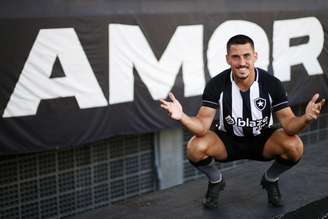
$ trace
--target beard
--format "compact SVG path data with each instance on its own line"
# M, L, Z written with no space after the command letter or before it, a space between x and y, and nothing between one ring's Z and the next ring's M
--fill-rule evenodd
M238 66L237 68L238 74L235 74L236 77L240 80L245 80L249 77L249 73L246 72L250 70L249 69L247 66ZM240 68L245 68L245 70L239 71L239 69L242 69Z
M246 80L248 77L248 75L244 75L240 76L235 76L240 80Z

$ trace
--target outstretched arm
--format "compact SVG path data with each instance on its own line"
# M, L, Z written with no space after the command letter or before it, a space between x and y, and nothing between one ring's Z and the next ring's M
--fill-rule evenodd
M175 97L172 93L169 93L169 97L172 101L160 100L161 104L160 106L167 111L171 119L179 121L182 125L188 129L191 133L197 136L204 136L207 132L208 131L215 116L216 110L212 108L208 107L202 106L195 117L191 117L187 115L183 112L183 109L180 103Z
M323 99L319 102L317 102L318 98L319 98L319 94L315 94L312 98L307 105L305 112L302 116L296 117L292 111L290 107L285 108L276 112L277 117L282 126L286 132L286 133L290 135L294 135L302 131L311 121L316 120L319 116L321 110L325 103L325 99Z

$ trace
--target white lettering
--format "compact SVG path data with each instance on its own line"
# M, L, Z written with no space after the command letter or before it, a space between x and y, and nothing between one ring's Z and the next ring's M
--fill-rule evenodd
M35 115L37 111L39 104L42 99L49 99L63 97L75 96L80 108L86 108L106 106L107 102L93 72L77 36L73 28L65 28L63 29L42 29L37 36L36 40L28 57L18 81L3 114L3 117L9 117ZM56 57L60 60L66 77L54 78L49 78L51 74Z
M274 21L273 40L273 67L275 76L282 81L290 81L291 77L291 65L303 64L309 75L321 74L323 71L317 59L323 49L324 41L324 34L322 26L317 18L313 17L308 17L306 18L302 18L287 20ZM290 46L290 39L299 37L308 36L310 40L305 44Z
M237 117L237 124L235 124L239 127L248 127L252 128L256 127L258 130L268 125L268 118L266 115L263 119L253 120L248 119L250 118L246 118L246 120L242 120L244 119L240 117ZM229 117L231 117L230 114ZM227 116L226 119L227 121ZM232 125L234 124L229 124ZM233 118L232 119L233 121Z
M133 101L134 91L134 87L133 66L148 89L153 99L165 98L168 94L174 84L175 80L180 68L182 67L184 86L184 92L186 97L191 96L200 95L203 91L205 85L203 59L203 25L179 26L170 41L166 49L158 62L149 44L138 26L132 25L109 24L109 38L110 42L109 49L110 76L109 95L109 102L112 104Z
M138 25L109 24L109 103L114 104L134 101L134 82L133 69L135 69L154 100L165 98L173 86L181 68L184 85L184 97L190 97L202 94L205 84L203 56L203 25L178 26L161 57L157 59L143 32ZM73 28L62 28L58 29L43 29L39 32L16 85L2 116L11 117L32 115L36 114L41 100L65 97L75 97L80 108L86 108L108 106L108 103L98 83L76 33ZM318 19L313 17L274 21L273 28L272 51L273 61L272 65L275 76L282 81L291 81L291 66L302 63L309 75L323 74L318 58L323 48L324 42L324 33L323 28ZM226 53L226 43L231 36L238 34L244 34L250 36L254 41L258 57L256 65L264 69L268 69L270 52L269 41L265 32L260 26L252 22L241 20L228 20L218 26L209 40L207 52L207 59L209 74L213 77L228 67L225 57ZM54 64L57 58L61 64L65 75L64 77L50 78ZM307 36L308 42L298 45L290 45L290 40ZM244 125L248 126L248 121L239 121ZM226 120L231 123L237 121ZM268 124L270 120L262 122Z

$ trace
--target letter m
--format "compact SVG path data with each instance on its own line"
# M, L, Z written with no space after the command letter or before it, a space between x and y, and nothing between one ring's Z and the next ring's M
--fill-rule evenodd
M157 60L150 46L142 32L138 26L132 25L109 24L109 70L110 74L109 78L109 102L112 104L133 101L134 91L134 86L133 68L135 68L149 91L153 99L165 98L174 84L175 80L180 68L182 67L185 96L193 96L201 94L205 85L203 59L203 29L202 25L196 25L177 27L175 32L160 59L161 60Z

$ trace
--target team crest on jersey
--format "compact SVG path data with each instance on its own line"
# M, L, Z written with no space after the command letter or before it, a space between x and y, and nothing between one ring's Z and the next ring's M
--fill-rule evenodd
M255 105L258 110L261 111L266 107L266 99L259 97L255 99L254 98Z

